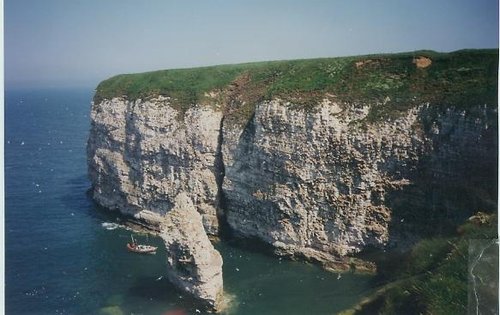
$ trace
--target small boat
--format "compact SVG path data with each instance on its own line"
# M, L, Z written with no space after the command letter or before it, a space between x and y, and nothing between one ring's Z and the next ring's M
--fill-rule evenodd
M132 252L146 254L156 254L157 247L151 246L149 245L137 244L137 242L133 237L131 234L132 243L127 243L127 249Z

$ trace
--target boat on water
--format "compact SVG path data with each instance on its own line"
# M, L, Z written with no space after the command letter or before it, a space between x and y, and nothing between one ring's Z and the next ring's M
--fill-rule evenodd
M132 252L146 254L156 254L157 247L152 246L150 245L138 244L136 240L134 239L132 235L131 236L132 241L131 243L127 243L127 249Z

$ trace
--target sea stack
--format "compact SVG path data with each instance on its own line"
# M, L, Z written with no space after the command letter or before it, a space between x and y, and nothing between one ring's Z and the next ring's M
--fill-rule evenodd
M167 275L169 280L180 289L199 299L208 309L219 311L222 307L223 286L222 271L222 257L214 248L205 232L201 217L189 197L181 192L175 199L175 207L167 213L161 226L161 236L164 240L167 254Z

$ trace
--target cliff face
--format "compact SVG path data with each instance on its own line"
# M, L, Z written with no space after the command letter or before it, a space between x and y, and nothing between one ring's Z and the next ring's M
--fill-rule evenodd
M477 106L467 111L450 108L437 112L427 105L413 107L398 118L380 123L366 122L371 105L341 105L326 99L312 112L296 108L279 100L260 103L246 125L231 124L221 128L222 112L196 105L183 115L171 107L167 98L133 101L115 98L94 105L92 112L92 129L88 147L90 172L93 185L93 196L101 205L133 216L157 227L175 205L175 196L185 192L202 216L205 229L209 234L218 234L217 206L221 208L223 216L233 231L243 236L259 238L285 253L330 259L357 252L369 245L380 246L388 243L393 208L398 208L397 200L417 200L429 185L439 186L439 190L472 184L480 191L489 173L495 170L496 150L496 111L489 107ZM424 195L413 205L448 203L448 216L464 207L434 191L434 196ZM404 198L407 189L413 191Z
M279 101L272 101L258 106L253 119L242 132L238 140L225 151L226 179L224 183L228 222L233 229L244 235L257 237L287 252L313 256L328 254L338 257L358 251L367 245L382 245L388 242L388 227L391 217L391 212L384 202L384 194L389 187L397 188L408 183L408 174L414 168L419 158L428 147L427 139L418 136L418 109L411 110L403 117L389 124L379 125L367 125L365 130L356 125L365 118L369 108L365 107L342 109L339 105L325 101L316 112L310 113L300 110L294 110ZM226 133L237 134L229 129ZM232 137L225 136L229 143Z
M161 97L145 101L129 101L119 97L93 105L91 116L92 125L88 144L89 172L93 187L93 197L98 203L107 208L119 210L123 213L144 221L149 225L158 228L163 216L175 206L174 199L181 192L188 195L203 218L204 225L208 233L216 234L218 227L215 204L218 191L214 173L215 156L222 114L207 108L191 108L183 116L169 106L169 99Z
M371 106L341 106L325 99L315 112L294 109L278 100L259 104L252 119L243 129L224 127L224 158L226 175L223 186L227 221L236 233L261 239L287 254L303 256L322 261L357 252L369 245L378 246L386 245L391 237L401 234L390 235L391 221L403 227L420 223L391 202L396 196L407 201L413 198L409 195L404 198L405 190L409 188L422 195L430 184L443 190L458 186L469 187L474 183L479 190L487 185L478 182L490 178L487 173L495 171L496 149L496 121L494 109L479 106L467 112L450 108L441 113L434 112L429 106L423 105L412 108L399 118L381 123L366 123L366 118ZM456 196L436 196L436 192L424 195L411 208L447 203L449 217L462 217L470 213ZM483 196L495 194L492 190L482 192ZM400 212L392 214L396 208ZM473 208L482 202L477 201ZM390 195L392 200L385 200Z

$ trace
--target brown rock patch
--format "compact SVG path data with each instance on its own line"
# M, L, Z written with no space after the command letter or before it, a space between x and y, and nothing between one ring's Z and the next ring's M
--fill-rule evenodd
M422 56L418 56L413 59L413 63L417 65L415 66L418 68L425 68L429 67L432 63L432 61L430 58Z

